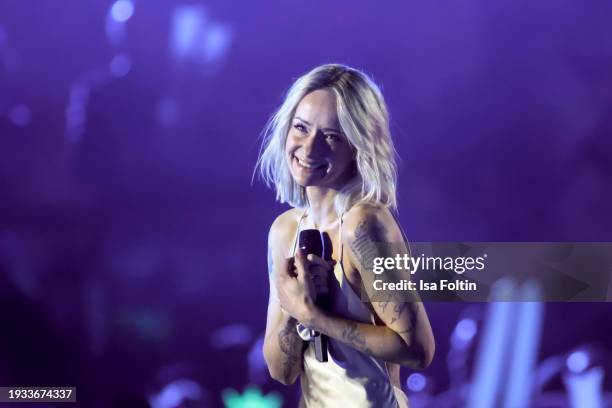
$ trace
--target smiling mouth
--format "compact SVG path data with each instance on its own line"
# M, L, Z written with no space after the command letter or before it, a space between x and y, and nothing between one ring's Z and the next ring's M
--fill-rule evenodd
M309 163L302 160L296 156L293 156L296 160L299 167L305 170L310 171L318 170L323 169L327 167L327 163L316 164L318 163Z

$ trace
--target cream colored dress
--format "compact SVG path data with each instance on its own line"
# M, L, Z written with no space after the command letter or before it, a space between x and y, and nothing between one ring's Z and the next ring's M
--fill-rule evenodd
M387 367L384 361L360 352L334 339L328 338L328 362L318 362L315 356L314 342L310 341L303 355L303 371L301 375L302 396L300 402L300 407L317 408L360 408L365 407L388 408L408 408L408 401L404 393L398 388L393 386L389 378ZM343 250L341 239L342 216L339 227L339 241L340 255L334 269L334 275L337 285L332 284L332 306L331 311L333 315L360 322L374 324L375 318L351 287L345 275L341 262ZM293 250L294 255L301 224L306 215L305 211L298 224Z

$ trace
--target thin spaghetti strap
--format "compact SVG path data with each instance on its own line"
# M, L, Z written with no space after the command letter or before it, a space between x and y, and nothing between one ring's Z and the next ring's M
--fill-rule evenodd
M301 224L303 219L304 219L307 214L307 207L302 214L298 222L298 223L294 240L292 255L290 256L295 256L295 255L297 248L298 240L300 229Z
M342 232L342 228L343 218L344 212L343 212L340 217L338 235L338 237L339 251L340 249L338 262L342 264L343 257L343 253Z

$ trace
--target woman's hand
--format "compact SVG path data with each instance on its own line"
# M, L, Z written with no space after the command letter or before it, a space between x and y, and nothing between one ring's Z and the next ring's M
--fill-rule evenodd
M288 258L284 267L276 280L276 287L279 300L282 309L297 320L306 325L312 318L316 311L316 307L315 303L317 294L324 294L329 292L329 275L336 261L326 261L319 257L311 254L307 258L300 249L294 258Z
M334 260L327 261L318 256L311 254L309 254L306 258L309 274L312 282L315 288L316 295L324 295L329 293L330 289L329 281L333 268L336 263Z

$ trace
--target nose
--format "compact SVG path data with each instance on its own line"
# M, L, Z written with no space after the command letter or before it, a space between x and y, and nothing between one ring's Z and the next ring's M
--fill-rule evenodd
M305 154L309 157L313 157L319 156L324 154L327 147L323 133L317 130L313 130L304 141L302 146Z

